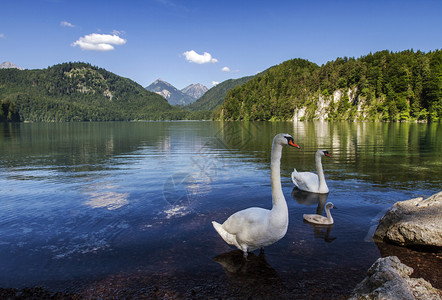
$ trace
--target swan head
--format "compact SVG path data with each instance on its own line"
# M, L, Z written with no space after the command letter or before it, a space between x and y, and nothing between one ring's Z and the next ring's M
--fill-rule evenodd
M317 151L316 154L319 155L324 156L331 157L331 156L328 151L324 149L321 149Z
M285 145L289 145L293 147L300 148L300 146L295 143L293 138L291 135L283 133L279 133L281 134L277 134L274 139L274 143L277 143L284 146Z
M331 208L337 209L337 207L335 207L333 203L329 202L327 203L326 204L325 209L333 209Z

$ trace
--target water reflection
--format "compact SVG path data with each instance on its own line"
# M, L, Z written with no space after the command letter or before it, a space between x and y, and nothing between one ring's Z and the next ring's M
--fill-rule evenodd
M302 205L311 206L316 205L316 214L322 215L329 194L323 194L306 192L298 189L296 186L292 191L291 195L293 199ZM320 239L324 239L325 242L329 243L335 240L337 237L331 237L330 235L333 225L325 225L313 224L304 220L303 221L304 223L309 225L313 227L314 237Z
M325 242L330 243L336 239L336 237L331 237L330 235L333 225L323 225L313 224L308 222L304 220L303 222L306 224L308 224L313 227L314 237L318 239L323 239Z
M127 193L121 193L110 191L102 191L98 192L92 192L88 193L90 197L85 203L85 204L94 208L105 208L109 210L115 210L120 208L128 204L129 204L128 198L129 194Z
M324 194L314 193L303 191L295 187L293 189L291 194L293 199L300 204L303 205L309 206L317 204L316 214L322 214L323 210L329 194Z
M93 208L105 208L109 210L115 210L120 208L129 204L129 193L124 193L113 191L121 187L110 182L103 182L99 184L92 184L85 186L84 194L88 196L84 204Z
M292 275L302 269L303 280L318 279L318 273L331 280L344 277L341 290L349 288L348 271L363 275L380 253L370 238L369 244L364 240L378 213L398 201L424 195L429 196L440 189L442 169L442 124L418 124L291 122L105 122L101 123L70 123L0 124L0 260L0 286L51 284L56 280L70 281L74 286L76 277L92 282L95 276L127 270L128 266L139 266L143 256L154 274L162 268L175 277L178 269L192 280L206 277L196 275L195 269L218 276L222 269L216 264L205 263L218 253L211 240L218 241L209 221L223 218L256 202L256 206L267 207L270 194L269 169L272 137L281 132L292 133L296 142L303 146L301 151L285 151L281 161L281 177L286 185L294 168L311 171L315 165L313 153L320 148L331 150L334 159L327 162L327 182L335 197L339 198L340 218L334 227L320 227L294 220L286 238L272 246L267 253L271 266L266 261L264 255L249 255L247 262L239 251L218 257L227 275L237 285L244 283L252 289L261 284L262 289L268 288L271 299L273 285L278 285L278 275L291 285L306 291ZM323 214L328 195L308 193L294 189L292 195L296 212ZM368 253L362 257L357 253Z
M265 257L263 249L260 251L258 255L251 253L248 254L247 258L244 258L243 252L239 250L232 250L232 251L221 254L213 258L214 261L220 264L231 282L245 289L249 289L253 290L261 288L265 286L270 286L274 287L278 285L282 285L280 277L273 267L270 266Z

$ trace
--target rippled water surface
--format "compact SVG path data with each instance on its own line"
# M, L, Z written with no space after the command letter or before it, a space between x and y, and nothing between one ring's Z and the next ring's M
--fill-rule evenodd
M223 289L233 295L259 290L260 295L275 295L276 291L330 295L337 291L344 295L363 278L368 267L381 255L382 250L370 239L377 220L396 201L431 195L441 190L442 162L442 124L319 123L151 122L32 124L0 124L0 287L19 287L39 285L53 289L94 290L110 284L125 289L137 289L151 285L162 286L173 292L194 295L203 291L216 294ZM265 253L256 252L246 261L217 235L211 224L212 219L222 223L232 212L252 206L271 208L270 157L272 139L279 131L291 134L302 149L284 148L281 164L281 175L283 190L288 203L290 223L287 235L281 240L265 249ZM322 196L300 192L294 188L289 175L295 166L300 171L315 171L314 152L319 148L327 149L333 157L322 159L330 193ZM302 214L320 212L326 200L333 202L338 209L332 211L336 223L331 227L315 227L302 221Z

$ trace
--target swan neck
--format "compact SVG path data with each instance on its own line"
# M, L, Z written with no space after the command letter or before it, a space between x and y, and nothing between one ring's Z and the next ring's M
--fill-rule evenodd
M329 208L326 208L326 212L327 218L329 222L333 223L333 219Z
M274 142L272 146L271 161L271 177L272 197L273 207L280 205L286 205L285 198L282 191L281 179L280 174L280 161L282 153L282 145L278 144Z
M319 189L326 187L327 187L326 185L325 176L323 171L321 155L320 154L316 154L315 160L316 162L316 168L318 173L319 185Z

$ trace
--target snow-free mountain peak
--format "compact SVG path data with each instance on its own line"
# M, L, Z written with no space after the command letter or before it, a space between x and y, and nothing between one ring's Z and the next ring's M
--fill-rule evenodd
M23 68L19 67L13 63L6 61L1 64L0 65L0 69L7 69L12 68L16 69L23 70Z
M205 86L199 83L195 84L192 84L181 90L181 92L190 96L196 100L203 96L208 90L209 89Z
M207 88L200 84L191 85L180 91L169 83L161 79L156 79L153 83L146 87L147 90L154 92L166 98L168 102L172 105L187 105L196 101L200 96L196 98L195 95L197 96L202 93L203 90Z

